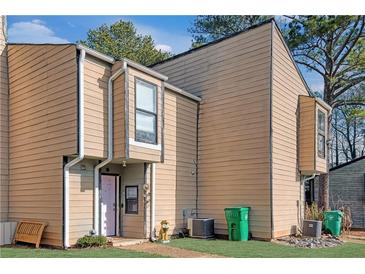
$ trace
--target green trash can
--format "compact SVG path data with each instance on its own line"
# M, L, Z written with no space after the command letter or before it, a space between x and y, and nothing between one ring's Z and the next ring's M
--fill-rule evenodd
M227 223L228 229L229 240L234 241L247 241L249 237L249 215L250 207L232 207L230 208L225 208L225 215Z
M324 212L324 223L323 221L324 230L329 232L334 236L340 236L342 223L343 212L339 211L340 210L336 210L334 211L328 211Z

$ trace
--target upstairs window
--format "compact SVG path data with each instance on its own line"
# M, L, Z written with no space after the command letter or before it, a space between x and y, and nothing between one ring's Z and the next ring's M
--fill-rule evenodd
M157 86L146 82L136 78L136 124L135 137L136 141L153 144L157 144Z
M325 113L320 110L318 110L317 119L317 153L319 157L324 158L325 158L325 148L326 144L325 137Z

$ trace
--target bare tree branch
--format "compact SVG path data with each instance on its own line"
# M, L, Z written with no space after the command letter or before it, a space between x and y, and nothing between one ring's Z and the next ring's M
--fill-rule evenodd
M361 22L362 25L361 26L359 32L355 37L345 53L344 53L340 59L337 63L337 65L334 70L334 74L336 74L336 73L340 67L342 63L346 58L352 50L361 36L363 32L365 25L365 17L362 17ZM334 60L337 60L338 56L339 55L336 55ZM355 26L356 27L358 23L358 21ZM347 43L349 42L348 40Z
M365 81L365 76L361 76L363 77L359 77L351 79L350 78L350 82L347 85L343 87L339 90L337 91L333 94L333 98L337 98L349 89L358 84L364 81Z
M335 62L339 57L343 51L347 46L353 34L354 34L357 27L361 19L359 16L346 39L344 41L342 45L335 56L334 57Z
M365 100L362 98L358 99L344 100L337 100L333 102L331 106L332 106L333 109L342 106L365 106Z
M317 68L312 65L302 61L298 60L296 60L297 63L305 66L317 72L323 76L324 78L325 76L325 72L323 72Z
M301 56L307 58L311 60L321 67L326 73L326 69L325 66L316 59L313 57L307 54L301 53L296 53L298 54L293 54L293 57L299 57Z

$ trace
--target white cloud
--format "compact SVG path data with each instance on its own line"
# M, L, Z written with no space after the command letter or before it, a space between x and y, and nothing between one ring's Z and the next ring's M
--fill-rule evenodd
M57 44L64 43L68 43L70 42L66 39L61 38L55 35L54 31L51 30L43 20L35 19L31 21L24 21L13 23L10 27L8 31L9 41L15 43L53 43Z
M172 51L172 47L168 45L164 44L158 44L154 47L158 50L161 50L163 52L170 52Z
M72 23L69 21L68 20L67 24L69 27L74 28L76 27L76 25Z
M151 35L154 40L156 44L157 49L160 45L162 51L166 50L172 52L176 54L185 51L189 49L191 45L191 37L186 35L170 32L157 28L147 25L140 24L138 23L134 23L138 33L144 35Z

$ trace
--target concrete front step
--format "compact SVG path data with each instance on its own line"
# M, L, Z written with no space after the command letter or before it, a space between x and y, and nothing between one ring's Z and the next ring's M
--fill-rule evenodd
M127 246L136 245L148 242L150 241L147 239L138 239L132 238L114 237L108 237L108 241L109 239L112 243L112 246L115 247L122 247Z

